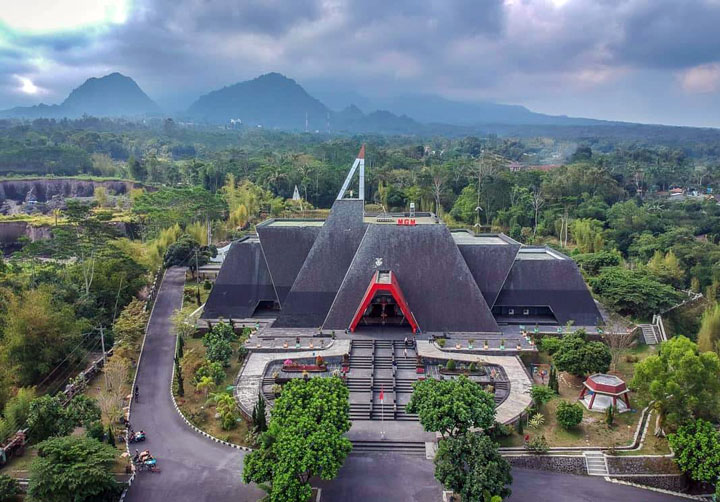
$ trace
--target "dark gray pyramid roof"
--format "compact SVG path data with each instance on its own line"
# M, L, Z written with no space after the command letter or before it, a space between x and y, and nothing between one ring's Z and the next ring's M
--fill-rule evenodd
M291 289L286 298L279 316L274 325L278 327L320 327L324 321L366 229L366 225L363 221L364 200L336 200L325 223L321 229Z
M450 331L499 332L499 329L448 228L444 225L397 226L392 224L377 224L369 226L323 326L327 329L345 329L349 326L376 269L376 258L382 258L380 269L392 271L422 331Z
M317 236L321 230L321 226L312 224L304 225L300 219L296 225L277 225L271 220L257 226L257 232L265 257L281 306L284 306L284 302Z
M560 324L564 324L571 320L578 326L594 326L601 322L602 318L577 266L573 260L557 251L540 248L523 247L518 254L508 277L494 305L519 307L526 306L549 306Z
M202 318L208 319L225 318L246 318L251 317L260 301L277 301L276 295L259 241L255 238L246 238L233 243L226 256L204 308Z
M466 244L458 243L458 247L483 295L488 305L492 307L509 273L521 244L509 240L504 244Z

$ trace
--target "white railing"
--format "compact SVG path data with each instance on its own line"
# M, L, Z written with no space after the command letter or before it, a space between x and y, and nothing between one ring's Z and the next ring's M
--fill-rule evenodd
M653 315L652 324L654 327L658 336L658 342L662 342L668 340L662 319L662 317L658 314Z

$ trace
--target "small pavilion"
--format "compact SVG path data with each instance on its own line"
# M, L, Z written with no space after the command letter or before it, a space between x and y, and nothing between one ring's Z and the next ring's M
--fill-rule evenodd
M602 412L612 405L617 412L620 413L630 410L629 391L625 382L615 375L603 374L598 373L589 376L583 384L583 388L580 394L579 398L588 410Z

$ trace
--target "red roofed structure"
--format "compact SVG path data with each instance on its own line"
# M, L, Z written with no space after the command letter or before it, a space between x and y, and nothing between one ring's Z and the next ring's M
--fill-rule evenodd
M630 408L629 391L625 382L615 375L603 374L598 373L589 376L583 384L584 386L579 398L588 409L594 411L603 411L611 405L619 412L628 411ZM619 396L620 402L617 401Z

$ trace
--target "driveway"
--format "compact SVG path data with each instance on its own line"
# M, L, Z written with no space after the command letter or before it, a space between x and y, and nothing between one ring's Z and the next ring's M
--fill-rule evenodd
M145 430L148 440L138 449L149 449L158 461L161 473L139 472L125 499L129 502L255 502L264 494L257 488L241 482L243 452L214 442L192 431L179 416L171 401L169 385L172 372L175 341L170 319L173 311L181 306L185 272L182 268L172 268L166 272L150 320L138 372L139 400L132 405L131 421L135 430ZM336 480L318 483L323 489L323 502L366 502L377 501L438 502L441 498L441 488L434 478L433 463L422 458L394 454L350 455ZM615 502L622 500L652 502L669 502L687 500L635 488L607 483L603 479L539 471L515 469L511 501L556 502Z
M139 472L125 499L130 502L179 501L249 502L258 500L263 493L255 487L243 484L241 479L243 451L235 449L213 442L191 430L180 417L172 404L169 387L173 366L175 339L170 319L174 310L181 307L185 273L183 268L171 268L165 274L148 327L145 344L138 371L139 401L132 404L131 422L135 430L145 430L148 440L138 448L149 449L157 459L161 473Z

